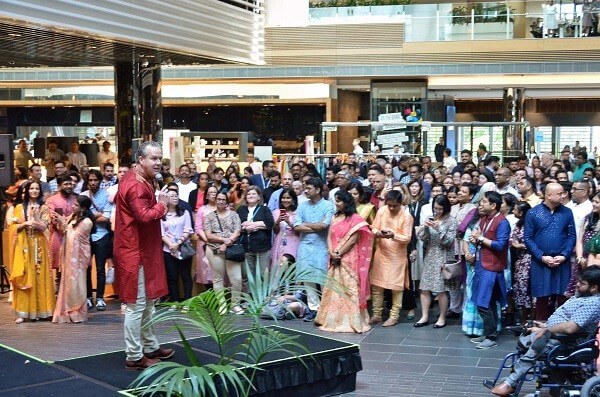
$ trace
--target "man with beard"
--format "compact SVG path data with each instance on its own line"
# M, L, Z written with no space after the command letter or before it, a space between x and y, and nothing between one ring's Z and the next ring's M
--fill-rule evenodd
M282 189L275 191L271 196L268 202L268 206L271 211L274 211L275 209L279 209L279 200L280 196L284 189L292 189L292 183L294 182L293 177L291 173L284 173L282 177L282 183L281 185Z
M59 256L64 234L60 228L61 224L66 224L68 218L73 212L73 205L76 200L76 196L73 192L73 182L69 175L63 174L56 177L56 181L58 188L58 192L47 199L46 204L49 210L51 218L50 239L52 269L58 269L60 263Z
M65 175L66 176L67 169L64 161L62 160L55 160L54 165L55 179L50 180L49 185L51 193L52 194L56 193L59 188L59 184L57 180L58 177L61 176Z
M125 368L129 370L142 370L157 363L161 360L170 358L174 353L173 349L160 348L153 325L148 324L155 313L155 301L168 293L165 267L162 249L161 220L167 213L169 200L166 185L156 196L155 191L154 178L161 170L162 148L157 142L147 141L140 145L136 154L137 163L135 168L127 172L119 183L119 188L115 199L116 213L116 223L114 241L114 256L116 277L120 298L126 305L124 323L125 348L126 355Z
M479 338L475 338L472 342L478 342L476 346L479 349L487 349L497 346L498 330L498 317L497 304L504 306L506 302L506 287L504 277L504 272L507 262L508 246L511 229L509 223L500 211L502 203L502 197L498 192L488 191L481 200L478 207L479 214L481 218L477 226L470 235L470 242L478 247L473 258L470 253L465 253L469 262L474 264L475 268L471 300L477 306L477 310L483 321L484 335Z
M546 323L536 322L534 327L529 328L529 335L521 340L528 348L527 352L519 357L514 366L514 371L499 385L491 389L492 393L499 396L507 396L512 394L517 383L535 363L542 354L549 349L552 333L559 333L571 335L580 333L587 336L594 335L600 319L600 266L590 266L581 273L577 285L577 294L566 302L551 315ZM486 385L491 384L486 381ZM585 336L581 339L586 340Z
M281 178L281 174L278 170L274 170L269 173L269 177L270 181L269 187L263 190L262 195L263 193L263 199L265 203L268 203L271 197L274 193L278 191L282 188L281 183L282 182Z
M106 309L106 304L104 300L104 294L106 279L105 267L107 260L112 257L112 239L110 233L110 221L113 205L109 200L109 194L106 189L100 189L100 183L102 179L102 175L99 170L91 169L88 175L86 182L89 189L81 194L90 197L92 204L91 210L95 218L95 231L90 235L91 245L91 254L95 257L96 271L96 309L102 311ZM91 265L87 269L87 303L88 309L92 309L93 305L91 270Z

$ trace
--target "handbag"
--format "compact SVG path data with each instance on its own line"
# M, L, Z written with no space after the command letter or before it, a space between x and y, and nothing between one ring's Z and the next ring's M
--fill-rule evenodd
M226 248L225 255L226 260L229 260L235 262L245 262L245 256L246 252L243 246L239 243L239 239ZM215 210L215 214L222 233L223 231L222 226L217 213Z
M452 261L443 264L441 270L443 280L450 280L458 277L462 275L462 266L460 261Z
M181 260L184 260L193 257L196 253L196 251L192 244L190 240L188 238L181 246L180 244L179 251L181 256Z
M115 276L115 271L114 267L107 267L106 269L105 280L105 284L108 285L112 284L114 282Z

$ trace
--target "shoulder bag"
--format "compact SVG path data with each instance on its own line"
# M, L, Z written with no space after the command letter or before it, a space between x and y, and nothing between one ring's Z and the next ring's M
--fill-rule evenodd
M238 239L231 245L226 248L225 255L226 260L229 260L235 262L245 262L245 251L242 245L240 244ZM215 210L215 215L219 224L221 232L224 232L217 212Z
M196 251L191 242L188 238L185 242L180 245L179 250L179 251L181 255L181 259L184 260L190 258L196 254Z
M443 264L441 270L442 278L445 280L450 280L462 276L462 266L460 261L453 260L447 262Z

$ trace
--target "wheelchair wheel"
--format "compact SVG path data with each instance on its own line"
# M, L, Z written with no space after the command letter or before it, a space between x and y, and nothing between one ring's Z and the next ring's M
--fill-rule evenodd
M582 387L580 393L580 397L600 397L600 375L592 377L585 382Z

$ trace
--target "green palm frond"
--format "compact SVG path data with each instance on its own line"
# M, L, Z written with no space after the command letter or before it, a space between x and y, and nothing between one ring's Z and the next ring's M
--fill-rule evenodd
M244 344L240 345L236 354L240 359L252 364L260 364L269 353L282 352L299 359L304 365L304 362L300 356L302 354L310 354L310 352L305 346L298 342L299 335L288 335L276 329L265 327L261 327L250 333Z
M311 288L303 283L312 283L325 285L327 273L317 269L299 270L294 264L284 268L278 267L261 271L258 263L255 269L251 269L246 264L246 272L248 279L248 293L243 293L242 297L248 304L247 316L253 320L250 330L239 330L239 316L228 315L227 297L229 289L209 290L180 304L172 304L176 310L160 310L149 324L164 323L173 323L172 330L179 332L190 366L169 362L161 362L143 371L131 386L139 388L133 392L140 395L190 396L217 396L230 395L247 396L254 389L253 381L261 362L268 358L270 353L284 352L288 357L295 357L306 367L303 357L310 356L310 352L301 342L299 336L286 334L274 328L264 326L258 321L263 308L279 296ZM212 339L218 346L219 364L202 364L184 334L187 329L200 331ZM240 342L239 336L243 334L245 338ZM328 284L335 289L336 285Z
M241 395L246 394L247 385L252 382L240 368L232 364L207 364L200 366L185 366L177 363L164 361L150 367L143 371L141 375L132 383L131 387L135 388L132 393L137 395L152 396L156 394L160 395L189 397L206 396L212 396L217 397L230 394Z

